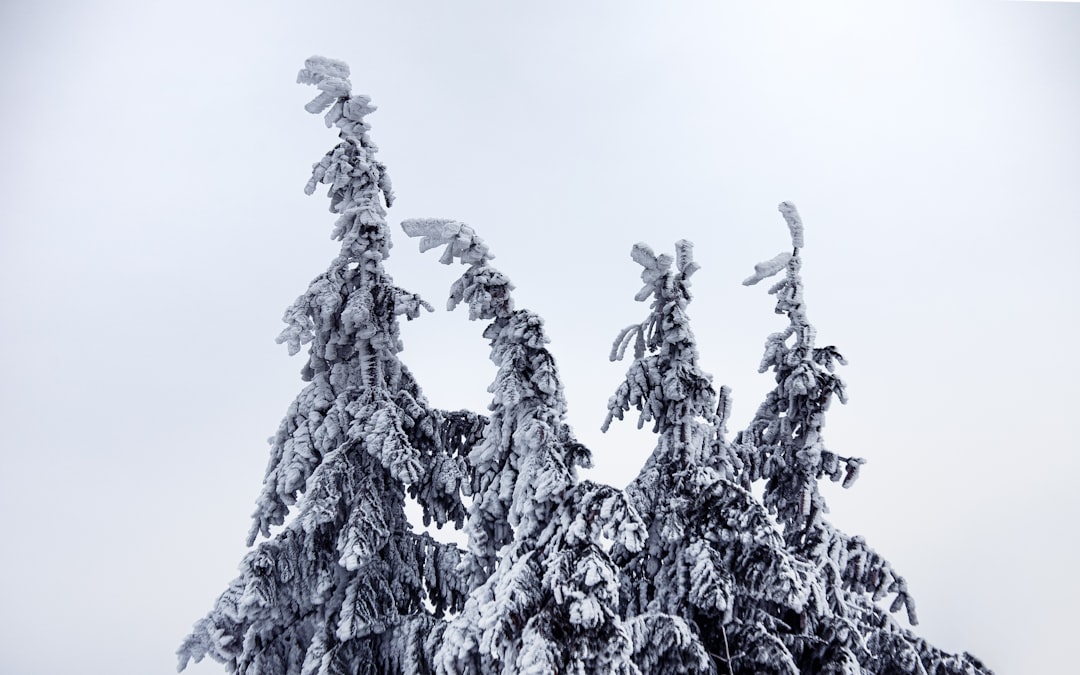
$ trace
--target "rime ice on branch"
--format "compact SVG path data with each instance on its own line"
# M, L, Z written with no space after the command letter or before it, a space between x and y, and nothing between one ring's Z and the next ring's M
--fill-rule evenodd
M319 183L329 185L330 210L338 216L332 236L341 242L340 253L285 313L286 327L279 338L293 354L310 345L302 376L308 383L290 407L271 445L271 455L248 542L266 536L243 560L241 573L179 649L180 667L208 656L224 663L230 672L272 675L354 672L428 672L433 643L441 632L443 612L461 610L467 592L456 571L463 553L412 530L403 512L406 492L420 502L426 520L461 525L465 515L459 489L469 481L464 457L483 428L483 419L468 413L446 413L431 409L397 355L401 348L397 317L416 318L425 302L394 285L382 266L391 246L384 215L393 198L384 166L376 160L365 116L374 110L366 96L351 95L345 63L313 56L297 79L321 90L306 110L325 114L327 127L337 126L341 141L315 165L305 192L311 194Z
M402 223L407 235L421 237L420 250L446 246L441 262L448 264L457 259L470 267L451 289L449 309L467 302L471 319L492 321L482 334L491 341L491 357L499 370L489 390L493 395L490 420L482 443L468 455L473 475L473 501L468 521L469 557L461 568L474 586L463 611L450 623L436 656L438 672L448 675L503 673L638 673L631 660L632 638L619 613L618 571L607 552L612 542L631 551L641 547L643 525L621 491L577 479L575 467L589 465L589 453L575 438L564 420L566 407L555 362L548 350L542 320L531 311L513 309L510 281L492 265L487 247L467 225L447 220L415 220Z

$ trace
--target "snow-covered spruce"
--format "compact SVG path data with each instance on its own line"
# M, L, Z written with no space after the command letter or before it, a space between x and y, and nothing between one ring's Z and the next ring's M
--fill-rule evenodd
M818 348L805 309L800 271L804 229L794 205L780 204L794 248L756 266L748 285L785 272L771 291L789 326L768 338L761 369L775 372L776 383L745 430L726 440L731 394L701 370L688 315L689 279L696 269L689 242L678 242L674 258L635 245L631 257L643 266L641 300L653 300L648 318L620 333L611 357L622 358L633 343L635 358L609 406L605 426L635 408L658 436L656 449L626 491L577 479L576 468L591 461L568 427L559 377L538 315L513 308L510 284L472 229L452 221L407 221L404 228L426 248L445 247L442 262L462 261L468 268L451 290L450 308L467 302L472 319L485 320L497 371L490 420L474 413L431 410L399 356L398 317L415 318L426 303L394 285L382 266L391 245L384 212L392 200L389 180L368 136L369 98L351 95L346 64L313 56L298 78L321 92L306 108L339 129L341 142L315 166L306 192L328 184L341 252L287 312L281 338L293 354L310 345L302 375L307 384L290 408L276 436L240 573L179 649L180 669L209 655L242 675L569 673L719 673L989 675L973 656L944 654L891 617L903 606L914 625L914 606L902 577L860 537L846 535L830 525L817 483L826 476L850 486L863 461L826 450L820 434L831 398L843 398L843 384L833 371L842 358L833 347ZM414 532L403 512L408 497L420 503L425 522L467 528L467 552ZM762 502L749 490L760 483Z
M452 288L448 308L467 302L471 319L491 321L483 333L491 342L491 357L499 370L489 390L493 395L490 419L482 443L470 453L473 501L468 520L469 556L461 568L473 586L464 609L444 632L436 656L437 671L446 675L508 673L573 673L638 674L632 659L632 628L624 624L619 613L618 571L608 553L613 544L631 552L640 548L644 534L643 524L621 490L577 479L576 466L589 466L589 451L577 442L564 420L566 408L555 362L547 349L542 320L530 311L513 309L510 280L490 264L489 250L467 225L443 219L403 222L407 234L421 237L420 250L446 246L441 262L459 260L469 267Z
M645 285L635 298L640 301L653 300L646 320L621 332L613 345L611 360L622 358L629 344L634 343L634 359L611 401L605 427L634 407L640 412L639 426L652 420L658 445L627 492L649 527L646 545L640 553L616 548L616 558L622 565L622 595L627 616L652 625L668 623L664 633L679 636L679 640L659 640L647 635L635 644L635 661L644 673L795 672L792 656L777 634L806 607L810 593L809 567L786 550L782 536L764 509L738 481L743 466L738 454L723 437L730 396L725 386L717 397L709 375L702 371L688 313L690 276L697 270L690 242L679 241L675 257L657 254L641 243L632 248L632 258L642 266Z
M442 631L444 612L462 609L467 589L457 571L464 552L412 530L403 512L406 492L422 504L425 521L462 525L466 513L459 494L469 480L465 457L485 426L483 418L469 413L447 413L431 409L400 359L398 317L415 318L425 302L392 284L382 265L391 245L383 208L392 202L391 184L370 140L365 116L374 110L366 96L352 95L345 63L314 56L299 73L299 82L316 86L321 92L305 109L325 115L327 126L338 126L341 142L316 164L305 192L311 194L319 183L329 185L330 210L338 215L332 236L341 242L340 254L284 314L287 325L279 338L293 354L310 344L302 375L308 384L294 401L271 444L271 455L248 543L266 536L243 560L240 573L179 649L180 667L208 656L225 664L229 672L255 675L328 675L332 673L430 672L433 647Z
M811 566L811 599L790 629L779 634L801 673L927 673L938 675L990 673L973 656L945 654L900 625L889 615L904 607L911 625L916 624L915 608L905 580L897 574L889 562L870 548L862 537L845 535L824 518L827 508L817 483L826 476L848 487L856 480L863 459L839 456L826 448L822 437L825 415L834 396L844 402L844 384L834 372L836 365L846 363L834 346L815 347L816 331L807 319L803 283L800 273L804 226L794 205L786 201L778 206L789 228L793 250L758 265L744 284L751 285L783 271L785 276L768 291L777 297L776 312L789 318L787 328L768 337L759 371L773 370L777 384L757 410L747 429L737 436L735 445L743 452L744 483L763 480L763 504L782 527L787 550ZM887 611L877 604L888 596L892 597Z

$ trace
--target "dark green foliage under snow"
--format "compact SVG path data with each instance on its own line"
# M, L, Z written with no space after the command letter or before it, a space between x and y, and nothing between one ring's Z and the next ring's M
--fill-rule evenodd
M321 90L307 108L338 128L341 142L316 164L306 192L327 184L341 252L286 313L282 337L292 355L308 345L303 388L271 442L271 455L248 543L253 546L235 579L180 647L180 668L209 656L241 675L328 675L374 673L625 673L718 673L979 675L991 672L969 655L944 654L891 617L901 608L914 626L914 604L903 578L860 537L844 534L827 521L818 482L824 478L852 485L864 460L839 456L823 444L824 417L834 397L844 401L844 386L834 369L845 362L833 346L818 347L806 313L801 276L803 225L793 205L780 204L794 248L756 266L747 285L783 273L770 292L789 325L768 338L760 371L773 371L776 383L746 428L727 439L730 392L701 369L688 313L690 277L698 269L690 242L679 241L673 257L638 244L631 250L645 284L636 299L652 302L646 319L619 333L611 358L632 357L625 379L609 402L607 425L634 409L657 436L656 449L626 489L579 480L576 469L592 461L565 421L566 402L539 315L513 306L512 286L470 226L450 220L405 221L406 233L421 238L421 250L445 247L440 261L468 266L451 290L449 308L466 303L470 319L484 321L496 372L488 415L431 409L402 360L397 318L414 319L428 304L394 284L382 266L391 246L386 211L393 198L385 168L376 160L365 116L374 110L367 97L352 94L345 63L313 56L298 79ZM450 525L468 538L464 550L417 532L406 516L406 501L418 502L425 524Z

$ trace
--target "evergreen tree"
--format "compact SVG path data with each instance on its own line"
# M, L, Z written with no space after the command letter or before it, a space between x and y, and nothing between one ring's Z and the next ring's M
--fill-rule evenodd
M776 385L756 412L747 430L739 434L737 445L750 450L745 453L745 480L764 480L763 503L782 527L787 548L813 567L813 603L799 617L799 630L783 636L802 672L975 674L990 672L973 656L946 654L899 625L889 614L904 607L910 624L917 624L914 602L903 579L884 558L870 548L862 537L845 535L824 518L827 508L817 483L826 476L849 487L857 477L862 459L839 456L826 448L822 436L825 414L834 396L844 402L844 384L834 372L836 365L846 363L834 346L815 347L816 332L807 319L800 268L805 229L794 205L785 201L778 206L790 230L793 249L755 266L755 273L743 282L749 286L784 270L785 276L768 291L777 297L776 312L789 318L787 328L769 336L759 371L774 370ZM892 595L888 613L876 602Z
M903 578L861 539L833 528L817 482L826 477L851 485L863 461L829 451L821 440L825 414L834 396L843 402L844 384L834 372L843 359L834 347L818 347L805 310L800 272L803 226L793 205L781 203L795 249L758 265L748 284L785 272L771 290L789 326L768 338L760 371L773 370L776 383L744 431L726 439L731 393L702 370L689 320L690 278L697 269L690 242L678 241L674 258L637 244L631 255L643 268L639 301L651 300L649 316L617 337L611 359L622 359L632 343L634 359L609 405L604 428L634 408L658 437L655 451L625 491L579 479L576 471L592 461L567 424L561 383L539 315L513 307L512 286L472 228L450 220L412 220L402 224L423 250L445 246L441 262L467 265L451 290L449 309L466 302L470 319L485 321L496 373L489 416L432 409L401 359L398 317L416 318L427 303L393 284L383 265L391 247L385 212L392 202L391 185L368 134L369 98L352 94L345 63L313 56L297 78L321 91L306 108L339 129L340 143L315 165L306 192L328 184L340 253L285 314L286 327L279 338L293 355L309 344L302 389L271 442L271 454L240 573L179 649L180 669L209 655L241 675L576 673L626 674L715 673L989 675L973 656L943 653L891 617L902 607L915 625L914 605ZM419 502L425 524L465 528L467 551L414 531L403 510L409 497Z
M528 310L514 310L509 279L491 265L488 249L469 227L450 220L405 221L406 233L421 237L421 251L445 245L444 264L457 259L470 267L452 287L449 308L468 303L470 319L491 321L483 333L491 342L491 358L499 369L489 391L493 394L490 421L481 444L470 453L473 500L468 522L469 556L461 567L473 586L463 611L449 624L436 656L438 672L447 674L532 673L638 673L631 660L632 638L619 613L618 570L608 553L613 543L627 550L638 550L644 537L642 523L620 490L577 479L575 467L590 465L589 451L576 441L565 419L566 407L554 359L549 352L541 318Z
M654 298L647 321L624 330L616 340L611 359L619 359L633 342L635 359L611 402L605 427L633 407L641 412L639 425L651 420L659 442L639 476L626 488L634 504L647 518L649 538L641 553L618 551L623 570L623 597L628 617L660 612L683 619L712 659L708 667L696 670L686 664L686 650L647 640L634 656L639 665L650 664L653 672L788 673L987 673L973 656L946 654L899 625L889 614L905 606L914 625L914 607L904 580L861 538L842 534L822 517L827 510L816 481L826 476L850 486L864 460L839 456L824 447L820 434L831 397L843 397L843 384L833 371L842 359L834 347L814 347L814 330L806 318L799 255L803 238L802 224L792 204L779 207L789 225L795 250L757 265L748 285L787 269L786 277L769 291L778 296L777 312L788 316L789 327L769 337L761 370L775 369L777 385L757 411L748 429L727 443L724 429L730 404L726 387L716 397L708 375L701 371L686 308L690 299L689 278L696 269L688 242L678 242L676 260L637 244L631 254L643 267L644 287L636 299ZM764 481L761 503L748 490L757 481ZM894 596L888 612L876 603L888 595Z
M462 524L465 516L460 487L469 480L464 458L483 427L484 419L469 413L446 413L431 409L397 355L401 348L397 317L415 318L425 302L392 284L382 265L391 245L383 208L392 202L391 186L383 165L376 160L364 117L375 109L367 96L351 95L346 64L313 56L297 80L317 87L321 94L305 107L310 113L326 112L326 126L338 126L341 142L315 165L305 192L311 194L319 183L328 185L332 212L339 215L332 236L341 242L341 253L284 314L287 326L278 339L294 354L311 344L302 375L308 383L291 406L272 443L270 460L247 544L266 536L243 560L240 573L179 649L180 667L209 655L235 673L265 675L430 672L432 647L442 630L442 615L462 609L468 588L456 572L463 552L412 530L403 510L407 492L422 505L425 522Z
M783 539L763 507L735 479L741 475L742 459L723 437L729 406L729 391L722 387L719 398L698 362L698 353L688 314L690 276L699 268L692 258L692 243L679 241L675 257L657 254L641 243L632 248L632 258L642 266L645 285L635 298L641 302L652 298L651 312L644 322L621 331L611 352L612 361L622 358L630 343L634 343L634 360L611 402L604 429L633 407L640 411L639 427L652 420L658 445L626 492L648 524L648 540L642 552L618 551L623 568L623 598L628 616L671 624L667 632L685 635L675 650L661 640L641 639L635 657L643 672L660 673L782 673L795 672L793 658L777 635L788 627L785 618L802 612L809 597L808 566L786 550Z

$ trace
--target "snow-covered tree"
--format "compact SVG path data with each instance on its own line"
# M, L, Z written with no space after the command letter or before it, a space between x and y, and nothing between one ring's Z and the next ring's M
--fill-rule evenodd
M817 484L825 476L851 485L863 460L842 457L824 448L821 436L825 413L833 396L843 397L843 384L833 370L842 359L834 347L814 347L814 330L806 318L799 253L803 243L803 227L795 208L786 202L779 207L790 227L794 250L757 265L748 285L787 269L786 277L769 291L778 296L777 312L788 316L789 327L769 337L761 370L774 369L778 386L766 397L747 429L730 442L725 437L731 394L724 386L718 396L698 362L698 352L688 316L689 278L697 269L689 242L678 242L675 257L658 255L640 243L632 249L632 258L644 267L638 301L653 299L648 319L619 333L611 357L619 360L633 343L635 359L611 401L605 427L634 407L640 412L639 426L651 421L659 443L641 472L626 490L648 525L648 540L641 552L615 550L622 569L622 598L630 624L645 616L678 618L690 629L677 644L645 639L636 643L635 662L648 672L786 673L988 673L972 656L945 654L900 625L889 614L904 606L913 625L915 609L904 580L862 538L845 535L823 519L827 510ZM709 654L709 663L696 667L689 665L695 642ZM749 490L763 480L761 502ZM888 610L876 603L892 595Z
M566 407L554 359L548 350L542 320L531 311L514 309L509 280L491 264L488 248L466 224L442 220L416 220L402 224L409 235L421 237L420 250L446 246L441 262L461 261L469 267L452 288L448 308L467 302L470 319L490 321L483 334L491 341L491 358L499 369L491 386L490 420L481 443L470 454L473 500L467 526L469 555L460 568L473 586L463 611L449 624L436 655L438 672L446 674L533 673L638 673L631 659L632 637L619 612L618 570L608 553L613 544L630 551L640 549L645 529L621 490L577 479L576 466L589 466L590 452L576 440L565 420Z
M800 256L804 243L804 226L794 205L785 201L778 206L789 228L793 249L755 266L755 273L743 282L749 286L783 271L785 276L768 290L777 297L776 312L787 317L788 327L768 337L760 371L773 370L776 384L735 443L745 450L745 481L764 480L763 504L782 526L787 549L813 567L813 601L799 616L799 629L783 637L801 672L974 674L989 672L973 656L943 653L898 624L889 614L904 608L910 623L916 625L915 607L904 579L896 573L890 563L868 546L862 537L845 535L824 518L827 508L817 483L826 476L849 487L857 477L863 459L843 457L825 448L822 435L825 415L833 398L845 401L844 382L834 373L836 365L846 363L834 346L815 347L816 331L807 319ZM876 603L891 596L888 612Z
M472 228L451 220L410 220L402 225L424 250L445 246L441 261L467 266L451 289L449 308L468 304L470 319L484 321L496 370L489 416L432 409L400 357L399 317L416 318L427 303L395 285L383 266L391 245L386 216L393 192L364 118L375 109L366 96L352 95L345 63L312 56L298 78L321 92L306 108L339 129L340 142L315 165L306 192L327 184L341 253L286 312L280 339L294 355L307 345L303 387L271 441L270 458L239 575L179 648L180 668L209 656L240 675L575 673L642 675L677 673L989 675L974 657L941 652L892 617L902 607L914 626L914 607L905 580L860 537L846 535L829 523L818 482L826 477L850 486L863 462L828 450L821 439L826 410L845 390L834 368L844 360L834 347L818 347L806 314L800 270L804 233L794 205L781 203L794 249L758 265L747 285L784 272L771 291L789 325L768 338L761 371L773 370L776 383L745 429L728 441L731 393L702 370L689 316L690 278L698 268L690 242L677 242L675 256L659 255L640 243L631 250L645 284L636 299L651 302L647 318L618 334L611 357L620 360L633 344L633 362L609 404L604 428L634 408L658 437L655 451L625 491L577 477L592 458L570 429L559 375L539 315L513 307L512 286ZM409 498L419 503L425 525L462 527L469 540L465 551L413 530L404 510Z
M400 359L399 316L414 319L426 303L394 285L382 266L391 246L385 216L392 199L390 181L370 139L365 116L374 110L367 96L351 95L346 64L313 56L297 78L321 91L305 109L325 115L326 124L338 127L341 141L316 164L305 192L311 194L319 183L329 185L330 210L338 215L332 236L341 242L340 253L285 313L286 327L278 339L294 354L310 344L302 375L308 383L290 407L271 445L270 459L248 542L265 537L243 560L240 573L180 648L180 668L207 655L225 664L230 672L255 675L321 675L376 672L428 673L445 612L462 609L468 588L457 572L464 552L413 531L404 513L406 492L421 503L425 521L462 525L466 513L460 490L469 480L465 457L485 426L483 418L470 413L446 413L431 409Z
M725 386L717 397L710 378L699 366L697 349L688 314L690 276L698 269L689 241L676 244L676 256L658 255L641 243L632 248L632 258L642 266L644 286L635 299L653 301L646 321L621 331L612 349L611 360L621 359L632 342L635 356L625 379L611 400L604 428L633 407L640 411L639 427L650 420L658 437L657 447L627 491L648 526L648 540L642 552L617 551L623 567L623 596L628 616L675 623L667 630L685 634L675 650L665 643L650 639L639 641L636 659L644 672L743 672L750 673L795 672L791 655L776 635L786 628L785 618L802 612L809 597L808 566L786 551L782 537L763 507L736 479L741 476L742 460L723 436L731 395Z

